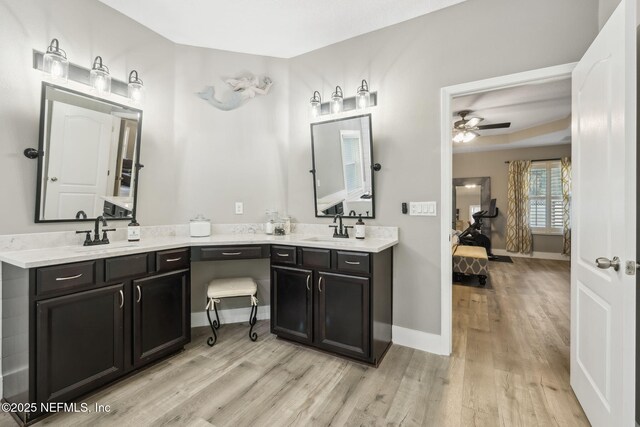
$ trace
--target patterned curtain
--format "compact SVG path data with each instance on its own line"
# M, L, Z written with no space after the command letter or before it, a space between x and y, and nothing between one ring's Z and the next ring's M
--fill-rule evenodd
M571 237L570 214L571 190L571 160L567 157L561 158L561 174L562 184L563 206L563 249L562 254L571 255Z
M529 224L529 185L531 166L531 161L513 161L509 163L508 184L508 206L506 236L506 247L507 251L528 254L532 252L532 236Z

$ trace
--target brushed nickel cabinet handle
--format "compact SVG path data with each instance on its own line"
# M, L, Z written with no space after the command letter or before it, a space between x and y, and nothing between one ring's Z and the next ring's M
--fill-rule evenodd
M83 276L83 273L80 273L80 274L73 276L63 277L59 277L54 280L58 281L64 281L71 280L79 278Z
M287 253L277 253L278 256L283 257L287 257L290 255Z
M345 260L345 263L351 265L360 265L360 262L348 261Z
M242 252L223 252L222 255L226 256L230 256L241 255Z
M322 285L323 277L320 277L319 280L318 284L318 288L319 292L322 292Z
M124 295L123 290L119 290L120 299L120 303L119 308L122 309L124 305Z
M182 257L180 257L176 258L166 259L166 262L174 262L178 261L182 259Z
M136 303L137 302L138 304L141 300L141 289L139 285L136 285L138 295Z
M311 279L311 275L308 275L307 278L306 283L308 292L309 291L311 291L311 285L310 283Z

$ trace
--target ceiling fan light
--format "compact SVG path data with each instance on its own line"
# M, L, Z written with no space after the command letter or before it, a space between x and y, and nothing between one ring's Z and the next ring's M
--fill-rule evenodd
M456 132L455 131L453 138L453 142L458 143L464 142L463 141L464 132L458 132L460 131Z
M463 133L462 142L465 143L471 142L473 140L477 137L479 136L479 134L475 132L471 131L467 131Z

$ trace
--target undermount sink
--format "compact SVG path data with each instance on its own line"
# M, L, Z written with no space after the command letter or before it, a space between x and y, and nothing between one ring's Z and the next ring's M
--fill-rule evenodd
M81 253L91 253L95 252L96 253L105 251L111 249L121 249L130 248L138 246L138 244L130 242L120 242L116 243L112 243L103 245L88 246L84 246L76 248L75 251Z
M311 237L303 239L301 240L307 241L314 242L312 241L323 242L330 242L338 244L343 243L341 244L345 244L348 239L340 238L329 237L319 236L313 236L315 237Z

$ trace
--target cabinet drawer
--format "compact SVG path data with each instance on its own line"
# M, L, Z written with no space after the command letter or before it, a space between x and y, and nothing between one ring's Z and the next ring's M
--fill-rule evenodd
M36 292L38 296L44 296L79 289L92 285L96 282L96 266L98 261L83 262L42 268L37 269Z
M156 270L159 272L188 268L190 262L189 249L177 249L175 250L170 250L158 252L156 254Z
M127 278L129 278L146 275L149 271L148 264L148 260L149 254L145 253L139 254L107 259L105 261L105 282L112 282Z
M336 268L341 271L370 274L370 256L368 253L364 253L345 251L336 251Z
M218 247L206 248L200 248L200 255L199 260L203 261L218 260L247 259L262 258L262 246L243 246L241 247L226 247L222 248Z
M331 268L330 254L331 254L330 250L326 249L308 248L301 248L302 264L307 267L327 268Z
M271 261L275 263L284 264L290 264L295 265L297 261L296 251L296 247L286 246L280 246L272 245L271 248Z

